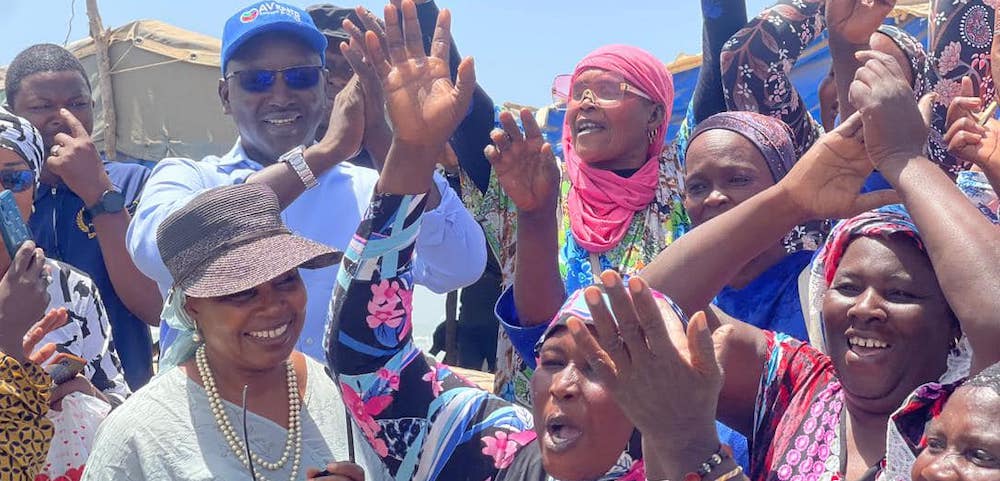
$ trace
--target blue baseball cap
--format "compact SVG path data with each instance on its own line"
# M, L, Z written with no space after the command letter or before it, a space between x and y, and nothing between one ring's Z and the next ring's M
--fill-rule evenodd
M243 9L228 19L225 25L222 38L221 67L224 75L228 62L234 53L247 42L258 35L271 32L283 32L297 37L317 52L325 66L325 53L328 43L326 38L315 25L310 15L298 7L275 1L261 1Z

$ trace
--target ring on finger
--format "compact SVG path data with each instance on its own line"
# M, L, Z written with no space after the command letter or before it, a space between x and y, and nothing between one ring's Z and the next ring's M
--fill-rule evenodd
M50 148L50 152L51 156L56 157L59 155L59 152L62 146L58 144L55 145L54 145Z

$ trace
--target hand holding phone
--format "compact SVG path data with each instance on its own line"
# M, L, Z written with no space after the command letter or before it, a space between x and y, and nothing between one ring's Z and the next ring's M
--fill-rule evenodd
M86 365L86 360L73 354L60 352L55 355L52 361L44 366L44 368L52 378L54 383L58 385L62 384L82 373Z
M48 289L51 279L43 252L35 247L33 241L27 241L20 248L0 280L0 350L20 361L25 360L22 350L23 335L36 323L43 318L48 307L50 299Z
M31 239L30 232L23 219L14 199L12 191L5 190L0 193L0 234L5 245L9 259L14 259L18 250L23 243Z

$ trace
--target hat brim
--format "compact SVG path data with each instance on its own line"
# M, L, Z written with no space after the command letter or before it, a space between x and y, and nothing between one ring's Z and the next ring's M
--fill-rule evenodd
M237 246L200 266L176 287L190 297L207 298L229 295L247 290L272 280L284 273L296 268L318 269L330 266L340 262L343 253L324 245L293 234L281 234L263 238Z
M320 56L323 66L325 66L325 52L329 44L326 36L314 27L310 27L298 22L281 20L267 23L253 29L243 32L224 49L221 69L225 72L229 61L247 42L263 34L276 32L289 34L303 41Z

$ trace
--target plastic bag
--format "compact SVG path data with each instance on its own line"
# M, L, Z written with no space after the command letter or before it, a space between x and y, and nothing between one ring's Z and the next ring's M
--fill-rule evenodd
M44 469L36 476L35 481L79 481L82 477L86 461L89 456L99 426L110 412L111 406L102 400L79 392L74 392L62 398L62 411L50 410L47 416L55 425L55 431Z

